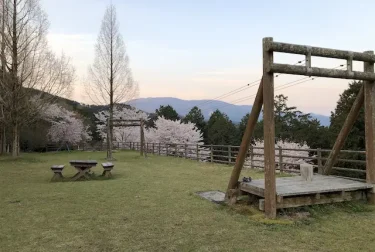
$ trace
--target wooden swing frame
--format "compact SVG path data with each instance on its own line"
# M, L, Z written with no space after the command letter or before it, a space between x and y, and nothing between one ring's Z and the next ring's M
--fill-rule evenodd
M107 124L107 160L114 160L113 157L112 153L113 141L112 137L114 136L110 137L110 129L109 125L112 124L112 127L140 127L140 155L143 156L147 157L147 151L145 146L144 127L144 120L142 119L116 119L110 120L108 117Z
M234 203L239 193L239 178L251 141L251 139L263 105L264 113L263 117L264 123L264 156L265 190L264 208L266 217L271 218L276 218L276 203L277 199L276 195L275 160L275 133L274 110L274 73L278 73L332 78L351 79L363 81L363 84L347 117L325 164L324 169L324 174L327 175L331 173L333 166L337 160L340 151L344 144L345 140L357 118L363 105L365 109L366 160L366 183L375 184L375 75L374 70L375 56L373 51L367 51L362 53L332 49L315 47L276 42L271 37L263 38L263 75L258 89L242 140L240 148L228 185L226 196L226 200L230 203ZM343 70L311 67L311 56L323 57L337 59L343 59L347 61L347 69ZM294 65L273 63L273 52L305 55L305 66L300 66ZM353 61L364 61L364 72L353 71ZM373 189L368 198L369 203L375 204L375 193Z

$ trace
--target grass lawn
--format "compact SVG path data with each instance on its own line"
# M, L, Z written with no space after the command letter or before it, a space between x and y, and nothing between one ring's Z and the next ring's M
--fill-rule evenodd
M115 153L114 179L71 182L59 182L51 183L52 171L48 168L53 164L65 164L64 176L72 176L75 171L67 162L71 159L94 159L104 163L105 152L72 152L71 153L25 154L17 160L6 158L0 158L0 251L91 251L230 251L375 251L375 208L361 203L342 204L310 208L311 217L307 219L290 221L284 218L273 221L264 220L261 213L249 207L239 206L232 208L221 206L202 199L194 192L205 190L225 190L231 170L228 166L212 164L204 164L184 159L150 156L146 159L133 152L125 152ZM261 178L264 174L253 171L244 173L254 178ZM92 170L97 174L102 173L100 165Z

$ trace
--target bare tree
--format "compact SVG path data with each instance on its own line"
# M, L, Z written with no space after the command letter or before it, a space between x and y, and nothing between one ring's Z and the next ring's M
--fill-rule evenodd
M5 0L1 0L1 10L0 14L1 14L0 20L1 24L1 36L0 34L1 42L1 46L0 51L1 55L0 64L1 62L0 85L0 154L2 154L6 152L6 120L4 108L5 104L6 86L6 82L7 82L6 78L5 61L5 41L4 37L5 25L5 18L7 17L5 14Z
M1 37L2 37L2 45L0 58L2 63L3 77L1 81L4 89L4 110L12 132L12 156L19 156L19 141L20 129L25 125L36 119L38 114L45 104L49 104L58 95L62 95L70 90L74 75L74 70L65 56L57 57L49 49L46 37L49 25L46 14L41 8L39 0L2 0L3 26Z
M113 118L113 111L115 104L128 101L138 95L138 85L133 79L131 70L129 66L129 59L126 53L126 50L124 42L119 30L119 24L117 19L116 10L114 5L110 5L106 10L101 26L101 29L97 40L94 63L88 70L89 79L86 86L86 90L90 98L94 103L99 104L109 105L109 122L112 122ZM111 123L109 123L109 132L107 140L107 159L112 159L112 155L111 151L112 145L113 127Z

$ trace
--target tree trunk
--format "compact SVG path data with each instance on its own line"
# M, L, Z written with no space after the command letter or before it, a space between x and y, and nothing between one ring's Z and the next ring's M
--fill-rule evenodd
M113 135L113 103L112 98L110 103L109 110L109 116L108 127L109 127L107 143L108 143L107 148L108 153L107 158L108 160L112 160L113 158L112 152L112 148L113 144L112 145Z
M5 28L5 4L4 0L2 0L2 10L1 31L1 65L2 77L1 75L2 80L1 80L4 90L5 88L5 69L6 71L5 64L5 36L5 32L4 34ZM0 128L0 155L4 153L6 153L6 141L5 130L6 132L5 125L5 117L4 108L2 104L1 106L1 112L0 117L2 117L3 123ZM5 90L1 91L5 93Z
M0 155L5 153L6 151L6 144L5 131L5 127L4 127L0 129Z
M12 150L12 155L13 157L17 157L19 154L19 136L18 123L15 123L13 126L13 133Z
M0 54L1 60L1 65L2 77L1 75L2 80L1 81L4 89L2 92L6 93L5 92L5 69L6 71L5 64L5 35L5 1L3 0L1 1L2 5L2 9L1 30L1 56ZM1 111L0 117L2 117L3 123L0 128L0 155L6 153L6 139L5 130L6 132L5 125L5 117L4 108L2 104L0 113Z
M17 156L20 156L20 131L18 127L17 136Z
M113 86L114 79L113 74L114 73L113 66L113 42L114 44L113 37L113 26L114 24L112 23L113 17L113 11L111 11L111 22L110 27L111 33L110 42L110 77L109 81L110 87L110 92L109 97L110 95L109 114L110 119L109 122L109 137L110 139L108 152L109 150L109 155L108 159L111 160L113 159L112 154L112 150L113 130L113 110L114 106L113 95L114 95Z
M111 159L110 158L110 136L109 138L110 134L110 125L109 127L110 123L110 119L108 117L107 124L107 133L106 135L107 139L106 137L107 153L107 160Z
M5 126L3 130L2 145L3 153L6 153L7 140L6 135L6 130Z
M4 152L3 145L4 140L3 137L2 130L1 128L0 135L0 154L1 156Z
M16 158L19 154L19 132L18 113L19 99L18 101L19 95L20 90L21 92L21 87L18 78L18 46L17 23L17 17L18 13L17 8L17 1L15 0L13 2L13 11L12 18L13 16L12 39L12 67L11 71L13 88L12 89L12 107L11 116L13 119L12 130L13 134L12 147L12 156Z

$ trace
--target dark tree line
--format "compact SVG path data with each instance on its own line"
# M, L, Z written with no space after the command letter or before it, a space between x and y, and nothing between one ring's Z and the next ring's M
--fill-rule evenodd
M321 126L319 121L311 117L310 114L304 114L295 107L290 107L287 105L288 97L281 95L275 96L275 132L276 140L291 141L291 142L306 143L312 148L329 148L330 144L328 136L328 127ZM239 123L232 122L226 114L218 110L214 111L206 122L201 110L197 107L193 107L187 115L183 117L179 116L172 106L162 106L155 112L156 116L162 116L171 120L176 120L180 119L184 122L193 122L203 134L205 144L214 145L240 145L246 126L250 114L246 114ZM263 140L263 120L259 119L253 137L254 140Z
M329 126L322 126L319 121L308 114L299 111L296 107L288 105L288 97L281 94L276 96L274 102L275 124L275 132L276 140L305 143L313 149L319 148L326 149L331 149L340 130L362 84L363 83L355 81L348 84L350 85L340 96L335 109L331 114ZM226 114L218 110L213 112L208 120L205 120L201 110L197 107L192 108L188 114L183 117L179 115L170 105L166 106L162 106L156 112L156 116L163 116L168 119L175 120L180 119L184 122L193 122L203 134L205 144L222 145L240 145L246 126L248 120L249 114L245 115L239 123L232 122ZM359 117L345 143L344 149L361 150L365 150L365 141L364 110L362 109ZM254 141L263 139L263 121L261 117L256 126L253 138ZM363 159L366 157L362 154L343 154L339 157L354 159ZM342 167L353 167L353 164L343 163Z
M328 130L331 147L334 144L336 137L339 133L361 87L362 83L358 81L354 81L350 83L348 88L341 94L336 106L335 110L331 112L330 125ZM345 142L343 149L356 150L365 150L365 120L364 107L360 111L359 115L350 132ZM339 157L343 159L365 160L366 155L357 153L341 153ZM361 164L345 162L339 162L334 166L343 167L361 169L365 169L365 164ZM347 171L345 174L350 176L355 177L365 178L365 174L361 174L357 172L350 174L349 175ZM342 175L343 174L337 171L338 175Z

